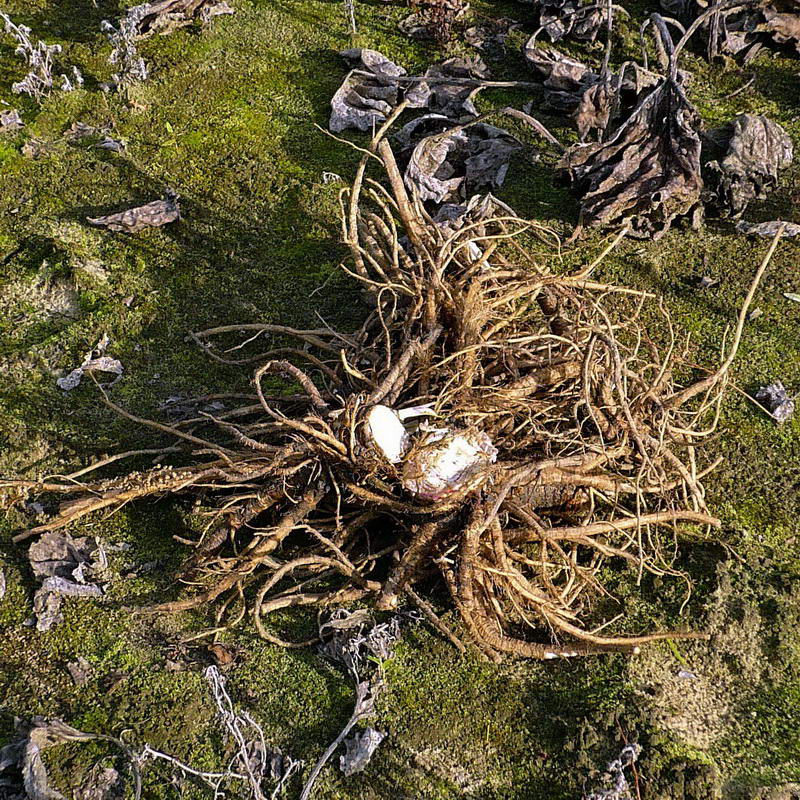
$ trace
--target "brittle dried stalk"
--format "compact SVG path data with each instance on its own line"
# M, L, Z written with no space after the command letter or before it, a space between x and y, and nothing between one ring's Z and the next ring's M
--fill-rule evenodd
M262 636L289 645L267 629L266 619L276 609L337 605L371 599L386 610L441 578L472 640L491 659L512 655L547 659L638 648L643 643L666 637L704 637L702 633L672 631L620 636L603 633L594 598L606 593L600 568L609 562L629 563L635 574L679 575L672 565L675 533L681 525L720 526L706 508L696 445L709 433L704 428L719 403L740 331L720 371L693 387L675 386L672 372L682 363L673 340L663 353L650 339L642 315L650 296L586 280L589 270L557 276L524 247L526 232L549 233L508 213L453 229L437 225L424 205L405 186L385 134L403 109L402 103L377 133L360 162L353 185L341 191L342 233L353 259L346 271L363 286L373 308L359 332L345 336L328 329L301 330L265 325L259 337L276 340L254 377L258 401L226 413L223 420L204 415L177 427L132 418L178 437L191 462L84 484L56 479L0 481L8 503L39 490L67 497L54 519L16 538L63 527L101 509L113 509L148 495L195 494L210 508L211 520L186 568L196 593L154 608L169 613L216 603L246 608ZM240 330L248 342L258 330L251 326L221 326L194 334L206 348ZM261 381L285 375L302 392L278 399L266 397ZM379 162L388 187L367 177L368 167ZM618 291L613 311L605 298Z

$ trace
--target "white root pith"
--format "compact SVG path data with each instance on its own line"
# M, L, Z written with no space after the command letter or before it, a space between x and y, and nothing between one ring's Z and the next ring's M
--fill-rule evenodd
M369 436L374 445L390 464L396 464L401 461L407 452L410 445L409 436L397 412L383 405L375 405L366 414Z

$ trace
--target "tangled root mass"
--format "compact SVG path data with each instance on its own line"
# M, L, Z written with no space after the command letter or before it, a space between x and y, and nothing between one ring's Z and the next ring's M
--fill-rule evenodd
M677 531L683 526L719 525L706 508L696 447L713 426L727 366L687 389L674 385L673 368L680 362L673 335L665 349L650 340L642 314L653 301L639 293L593 282L587 269L575 275L555 275L533 254L529 242L548 233L486 197L460 225L438 223L405 187L386 134L392 120L375 136L351 186L342 191L342 231L352 257L344 267L363 287L372 310L356 334L259 324L223 326L194 334L199 345L220 360L215 344L235 337L280 340L283 345L239 363L258 362L253 399L233 410L168 425L133 418L169 433L191 454L187 466L159 468L86 484L89 468L63 482L5 481L6 489L59 492L66 496L55 518L17 538L60 528L101 509L115 509L145 495L192 494L201 497L209 522L185 568L197 592L156 608L166 612L213 605L221 625L251 617L262 637L286 645L267 625L267 615L280 609L370 601L387 610L408 596L458 645L421 594L444 584L472 642L494 660L506 654L545 659L635 648L653 639L703 634L667 632L623 636L602 634L597 599L606 594L603 566L627 563L637 573L672 574ZM298 388L295 394L269 397L264 388L280 375ZM384 181L367 176L377 162Z

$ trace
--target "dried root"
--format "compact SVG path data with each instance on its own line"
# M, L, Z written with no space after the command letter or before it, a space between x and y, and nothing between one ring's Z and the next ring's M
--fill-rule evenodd
M175 437L191 456L188 466L161 467L111 480L3 481L6 493L55 492L66 496L55 518L16 537L20 540L151 495L192 494L201 497L210 520L186 568L195 593L155 608L163 613L215 605L219 620L249 616L265 639L291 646L268 629L268 616L279 609L372 601L381 609L393 608L407 595L441 631L447 629L421 594L443 581L472 641L492 660L507 655L548 658L624 650L664 637L703 637L702 633L661 632L623 636L600 632L597 598L606 594L601 567L626 562L639 574L678 575L672 566L679 528L720 525L706 507L701 479L714 465L701 468L695 448L713 428L727 373L742 331L720 370L691 387L676 387L672 371L681 363L674 335L663 349L650 339L642 314L654 305L646 294L591 281L591 266L577 275L555 275L522 244L549 233L509 213L506 208L456 226L439 224L406 188L386 137L393 118L375 136L351 186L342 192L342 232L353 259L342 267L361 283L372 309L362 328L353 335L259 324L225 326L195 333L195 340L217 359L228 360L215 345L238 334L250 348L257 339L277 342L272 349L241 361L258 360L252 401L214 417L203 415L170 426L122 414ZM297 394L268 398L264 388L282 376L300 389ZM366 176L369 165L380 164L385 184Z

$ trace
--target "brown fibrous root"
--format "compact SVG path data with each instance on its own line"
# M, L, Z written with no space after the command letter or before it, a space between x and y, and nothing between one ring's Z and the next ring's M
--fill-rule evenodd
M391 609L405 599L420 604L429 620L460 644L422 595L445 586L468 636L485 655L496 660L505 655L551 658L637 648L648 641L670 637L703 637L702 633L668 631L625 636L609 634L597 612L608 593L602 581L613 565L627 565L640 580L647 574L681 576L674 566L678 531L720 525L706 507L698 446L713 428L732 354L711 377L689 387L676 386L673 374L682 356L667 312L644 294L592 281L586 269L576 275L557 275L529 243L547 241L550 232L504 211L453 231L438 225L405 185L386 135L391 121L375 136L351 186L341 191L342 233L351 255L343 269L361 284L371 309L361 329L351 334L263 324L230 325L193 334L205 350L221 361L219 342L269 341L272 348L258 355L253 397L238 408L169 425L127 416L177 438L164 454L185 450L183 466L164 466L87 484L87 468L69 479L0 481L7 497L50 491L66 496L56 517L17 539L64 527L99 510L113 511L138 498L176 494L197 495L210 519L185 570L195 590L187 597L155 607L163 613L214 605L220 622L250 617L264 638L291 646L267 627L267 615L282 609L371 601L380 609ZM434 430L490 441L497 457L435 498L409 489L408 463L429 444ZM367 433L367 414L378 404L394 409L423 406L404 463L391 463ZM663 319L668 341L656 346L643 319ZM264 390L284 378L297 388L295 394L268 397ZM381 166L382 181L367 176L376 163Z

